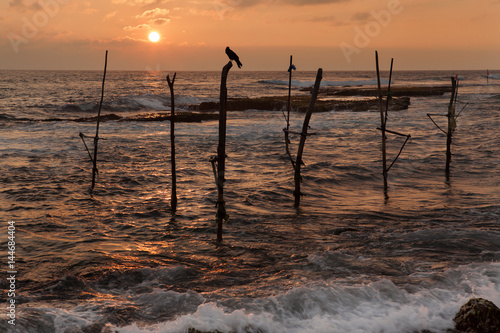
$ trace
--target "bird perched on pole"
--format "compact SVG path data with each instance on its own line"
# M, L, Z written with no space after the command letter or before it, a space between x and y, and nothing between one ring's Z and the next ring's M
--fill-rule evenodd
M226 47L225 52L228 56L230 60L234 60L237 64L240 69L242 67L242 63L241 63L237 54L228 47Z

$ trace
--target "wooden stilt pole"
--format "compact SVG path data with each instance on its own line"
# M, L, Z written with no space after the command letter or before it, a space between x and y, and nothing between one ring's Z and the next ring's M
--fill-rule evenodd
M316 101L322 78L322 70L323 69L319 68L317 74L315 83L308 109L306 113L301 134L301 137L298 149L294 171L295 188L294 193L295 198L294 207L300 207L300 201L301 193L300 186L302 181L301 172L301 166L303 163L302 158L306 139L309 134L307 133L309 125L309 123L314 107Z
M284 131L285 135L286 153L290 156L289 144L290 144L289 138L290 122L291 99L291 87L293 63L293 57L291 54L290 59L290 65L288 70L289 74L289 86L288 91L287 110L287 114L286 118L287 124L286 130Z
M99 134L100 116L103 102L104 94L105 81L107 68L107 64L108 50L106 50L105 61L104 71L102 83L101 99L100 101L98 113L97 118L96 133L94 139L94 156L92 162L93 160L93 170L92 179L91 192L92 192L95 186L96 175L97 171L97 160L98 146Z
M221 77L220 100L219 127L219 141L216 160L217 164L217 186L218 194L216 219L217 227L217 241L218 243L222 242L222 225L224 220L227 220L227 215L225 207L224 194L225 170L225 164L226 154L225 150L226 140L226 125L227 111L226 107L227 101L227 86L226 84L229 71L232 67L232 63L230 60L223 68Z
M456 127L455 116L455 106L457 86L457 80L453 77L451 77L452 83L452 89L450 102L448 108L448 115L447 113L448 121L447 141L446 160L446 165L445 170L446 174L446 178L449 179L450 174L451 156L451 152L452 136L454 131Z
M379 62L378 57L378 53L376 50L376 63L377 79L378 87L379 103L381 122L381 127L380 127L382 134L382 155L383 167L384 189L384 194L387 199L388 196L387 172L387 166L386 143L386 114L384 113L383 104L381 85L380 77Z
M169 75L167 75L167 82L169 86L171 98L171 109L170 130L171 152L171 165L172 179L171 200L171 209L174 213L177 209L176 174L176 168L175 145L175 112L174 89L174 85L176 76L175 72L171 81Z

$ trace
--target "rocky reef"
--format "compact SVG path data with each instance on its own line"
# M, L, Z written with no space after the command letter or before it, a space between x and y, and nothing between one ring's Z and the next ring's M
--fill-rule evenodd
M350 99L340 99L322 98L320 97L315 104L314 112L345 111L361 112L362 111L379 111L379 103L378 98ZM227 106L228 111L263 110L282 110L286 109L287 102L286 97L263 97L259 98L244 98L228 99ZM291 110L298 112L306 112L310 101L310 96L293 96L291 103ZM389 107L389 111L399 111L408 109L410 102L410 97L404 97L390 98ZM219 109L219 102L202 102L197 109L200 111L215 111Z
M391 87L391 96L395 97L399 97L403 96L414 97L439 96L451 91L451 86L425 86L403 87ZM328 87L320 89L320 94L331 96L378 96L378 88L366 88L340 87ZM382 94L387 96L387 89L382 87ZM310 91L312 88L304 88L303 91Z

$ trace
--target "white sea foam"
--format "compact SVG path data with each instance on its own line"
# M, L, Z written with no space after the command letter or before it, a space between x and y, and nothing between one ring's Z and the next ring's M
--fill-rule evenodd
M383 279L367 284L347 285L333 281L330 285L299 287L279 295L258 299L245 300L240 308L230 308L211 299L198 306L195 312L178 316L175 320L140 328L136 324L116 329L121 333L144 333L149 332L170 333L185 332L190 328L206 331L235 332L295 332L299 333L338 332L377 332L394 333L418 331L426 329L441 333L453 327L453 317L463 303L472 297L484 297L500 305L500 263L478 265L476 264L462 267L444 272L448 285L428 288L413 286L411 292L404 288L397 286L389 280ZM168 305L158 299L152 301Z
M500 74L491 74L487 75L483 75L483 77L487 77L489 79L493 79L500 80Z

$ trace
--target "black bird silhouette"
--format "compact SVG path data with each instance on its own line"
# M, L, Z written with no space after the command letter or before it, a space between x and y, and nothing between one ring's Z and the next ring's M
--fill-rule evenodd
M228 56L230 60L235 60L239 68L243 67L242 66L242 63L241 63L237 54L228 47L226 47L225 52Z

